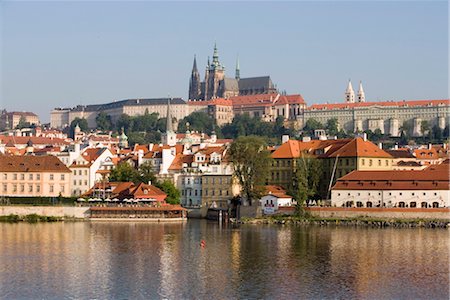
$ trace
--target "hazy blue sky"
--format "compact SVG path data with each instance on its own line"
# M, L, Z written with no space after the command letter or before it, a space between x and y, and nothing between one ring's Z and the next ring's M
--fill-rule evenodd
M226 66L226 75L234 76L236 56L240 57L241 77L269 75L277 86L291 94L300 92L308 103L341 102L348 79L352 78L354 89L362 79L368 101L415 99L440 99L448 97L448 7L447 1L303 2L124 2L31 2L1 1L0 5L1 35L1 82L0 109L34 111L45 121L49 121L49 113L52 108L107 102L129 98L177 96L187 99L189 78L195 53L202 78L208 55L212 55L214 41L218 44L220 61Z

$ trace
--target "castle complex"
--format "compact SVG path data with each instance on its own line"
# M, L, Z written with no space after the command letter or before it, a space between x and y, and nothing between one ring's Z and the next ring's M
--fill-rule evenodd
M205 80L201 83L199 74L197 67L196 57L194 55L194 60L193 67L190 79L189 90L189 100L208 100L218 98L223 98L227 99L231 97L237 96L261 94L275 94L277 91L269 76L244 78L240 78L240 71L239 62L237 59L235 74L235 78L231 78L225 77L225 68L219 61L218 51L215 44L212 63L208 57L208 60L205 72Z

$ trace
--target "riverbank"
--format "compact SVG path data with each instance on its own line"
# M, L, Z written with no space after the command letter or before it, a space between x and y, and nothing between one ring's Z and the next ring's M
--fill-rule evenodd
M267 217L251 218L242 218L240 222L242 224L269 224L292 225L307 225L330 226L358 226L384 228L390 227L397 228L450 228L450 220L430 219L409 219L375 218L360 217L358 218L323 218L311 217L289 216L265 216Z
M46 216L34 214L23 215L9 214L11 215L0 216L0 222L16 223L19 222L37 223L38 222L52 222L65 221L64 218L60 217L52 216Z

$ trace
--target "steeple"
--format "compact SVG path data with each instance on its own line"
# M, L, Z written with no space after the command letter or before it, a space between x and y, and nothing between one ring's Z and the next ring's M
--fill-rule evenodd
M236 80L240 80L240 70L239 59L239 55L237 58L236 65L235 78Z
M213 59L211 66L211 69L216 70L221 69L222 67L219 61L219 57L217 47L215 42L214 46Z
M167 107L166 124L166 132L162 134L162 143L170 146L174 146L176 143L176 134L173 129L172 117L171 113L170 102L171 100L169 96L168 99Z
M345 98L347 103L354 103L355 101L355 95L351 82L350 78L348 84L346 91L345 92Z
M363 89L362 83L360 80L359 86L358 95L357 93L358 102L365 102L365 93Z
M166 124L166 132L173 132L173 128L171 112L170 105L170 96L168 99L167 107Z
M194 59L192 71L189 86L189 99L192 100L198 100L200 97L201 92L201 88L200 75L197 68L196 56L194 54Z

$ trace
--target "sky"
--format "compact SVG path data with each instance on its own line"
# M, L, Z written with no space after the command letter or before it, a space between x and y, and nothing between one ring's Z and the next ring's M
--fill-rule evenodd
M226 66L226 76L233 77L237 56L239 56L241 78L269 75L280 90L292 94L301 94L308 104L342 102L347 83L350 78L356 93L360 79L363 83L367 101L439 99L448 98L449 7L447 1L294 1L286 2L196 1L169 2L153 1L48 1L0 1L0 109L11 111L31 111L37 113L43 122L48 122L52 108L103 103L132 98L188 97L188 88L194 54L203 79L208 56L212 56L215 42L218 48L220 62Z

